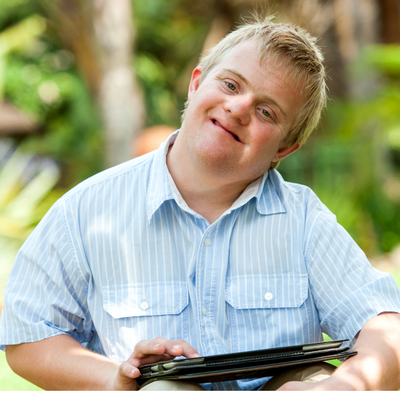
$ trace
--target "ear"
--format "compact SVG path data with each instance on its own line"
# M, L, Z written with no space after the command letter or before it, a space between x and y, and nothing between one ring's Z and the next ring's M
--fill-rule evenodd
M282 159L286 157L296 151L301 147L301 142L300 144L299 142L294 145L288 145L283 147L279 149L274 158L272 161L275 162L277 162Z
M188 96L188 100L191 100L192 97L197 90L200 84L200 82L202 71L202 67L198 66L193 70L191 80L189 86Z

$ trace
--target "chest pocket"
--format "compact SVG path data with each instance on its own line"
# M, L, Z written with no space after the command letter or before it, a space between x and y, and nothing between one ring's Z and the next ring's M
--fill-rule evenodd
M287 308L300 307L304 302L308 295L308 278L307 274L266 274L264 275L240 276L235 276L227 279L226 294L225 299L234 309L254 309L277 308Z
M307 340L309 335L307 302L308 294L308 274L282 274L278 275L268 274L263 275L235 276L227 279L225 297L230 320L233 321L230 332L233 345L233 352L277 347L295 344L299 341Z
M180 314L188 304L188 291L186 282L172 281L167 282L162 282L139 284L132 284L111 286L103 287L103 309L115 319L132 317L173 315Z

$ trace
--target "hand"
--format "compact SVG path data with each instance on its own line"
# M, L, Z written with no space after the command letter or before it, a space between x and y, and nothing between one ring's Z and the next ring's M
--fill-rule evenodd
M128 359L120 365L113 386L115 390L138 390L138 386L135 379L140 375L139 367L143 365L160 361L165 361L173 359L176 357L181 356L188 358L201 357L196 350L186 342L182 340L175 340L171 341L160 337L150 341L144 340L137 343L132 354Z

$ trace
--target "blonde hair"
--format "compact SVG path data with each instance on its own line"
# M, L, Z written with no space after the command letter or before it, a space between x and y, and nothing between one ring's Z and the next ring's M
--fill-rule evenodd
M324 58L316 43L317 39L301 28L292 24L273 22L273 17L261 18L254 14L255 22L246 22L224 38L206 55L201 58L199 64L202 69L200 84L214 67L221 62L228 53L237 45L246 40L254 40L258 47L259 52L260 64L267 58L277 63L283 63L288 67L290 80L304 80L303 90L305 94L306 101L296 118L294 123L284 141L283 146L294 145L299 142L304 143L318 124L322 111L326 104L327 99L326 78L323 62ZM270 168L276 168L279 163L272 162ZM182 119L186 116L184 111ZM185 106L186 111L188 101Z

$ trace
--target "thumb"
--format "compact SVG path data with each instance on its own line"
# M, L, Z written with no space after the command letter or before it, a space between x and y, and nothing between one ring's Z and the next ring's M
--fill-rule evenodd
M140 373L139 369L133 366L127 362L123 362L120 366L117 373L114 386L116 390L138 390L139 388L137 383L135 379L139 377Z

